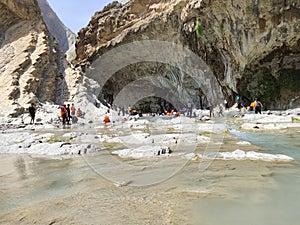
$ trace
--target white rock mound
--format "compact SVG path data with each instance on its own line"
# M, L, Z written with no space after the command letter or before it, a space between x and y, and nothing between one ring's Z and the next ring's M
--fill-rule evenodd
M252 151L246 152L242 150L238 149L232 152L221 152L210 154L203 154L205 155L199 154L193 154L195 153L186 154L184 157L191 160L202 159L210 159L229 160L251 160L272 161L284 162L291 161L295 160L293 158L282 154L276 154L260 153Z
M126 149L114 151L113 150L112 154L118 155L122 158L130 158L137 159L153 157L164 155L165 156L169 155L170 151L169 147L163 146L144 146L137 148Z

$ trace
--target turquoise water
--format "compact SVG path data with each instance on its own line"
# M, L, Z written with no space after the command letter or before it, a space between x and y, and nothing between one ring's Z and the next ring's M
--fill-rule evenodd
M233 125L228 127L230 133L235 136L240 140L247 141L255 145L262 147L266 151L273 154L285 154L295 159L300 161L300 134L299 129L290 129L267 132L249 132L236 129Z

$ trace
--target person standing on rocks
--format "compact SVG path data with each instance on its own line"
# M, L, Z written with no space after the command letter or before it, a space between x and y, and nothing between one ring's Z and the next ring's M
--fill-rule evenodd
M33 103L31 103L31 106L29 108L29 112L31 119L30 124L34 124L35 117L36 111L35 104Z
M71 112L72 124L74 124L78 122L78 118L76 116L76 109L74 104L73 102L70 108Z
M253 100L250 104L249 109L249 111L254 111L255 106L255 102Z
M229 105L226 99L224 101L225 108L228 112L229 110Z
M236 103L238 104L239 103L241 99L240 95L237 95L236 98Z
M58 108L60 108L60 116L62 119L62 124L65 125L67 117L67 112L66 105L62 105Z
M222 104L219 104L218 108L219 106L219 113L218 111L219 117L221 116L224 117L223 110L224 112L224 108Z
M66 114L67 119L66 117L67 123L67 125L70 125L70 121L72 117L71 114L70 108L70 104L67 104L66 111L67 109L67 116Z
M210 118L213 116L214 116L213 110L214 112L214 107L209 101L207 108L205 109L209 110L209 114Z
M261 111L263 106L261 102L256 98L254 102L255 110L255 114L259 114L257 113L261 114Z
M187 105L188 111L187 116L192 117L192 113L193 107L191 102L189 101Z
M74 104L73 102L70 108L71 110L71 115L74 116L75 116L76 109L74 105Z

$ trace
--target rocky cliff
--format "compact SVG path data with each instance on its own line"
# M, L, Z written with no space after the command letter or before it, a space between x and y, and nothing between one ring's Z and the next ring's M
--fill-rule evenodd
M80 31L76 45L77 61L86 70L91 64L93 69L98 66L97 61L101 60L100 56L121 45L132 41L157 40L172 42L187 47L203 59L213 72L226 97L233 103L236 94L241 95L244 100L249 101L255 97L260 98L268 108L284 108L299 105L300 85L300 0L253 0L249 1L237 0L133 0L123 4L116 2L112 3L93 16L88 26ZM173 80L182 81L189 93L193 95L196 102L202 102L202 97L206 95L205 91L193 87L193 82L188 75L171 66L159 63L151 63L147 62L131 65L119 70L107 82L103 89L102 96L111 102L125 85L150 73ZM96 69L96 73L101 73L101 68Z
M1 98L0 107L4 115L18 115L27 107L30 102L54 102L58 103L70 98L77 90L76 84L80 76L79 72L72 70L70 66L63 56L68 47L59 48L58 44L44 21L37 0L0 0L0 78L1 88L0 86Z
M37 0L44 20L50 33L54 36L58 44L60 49L62 52L66 53L67 59L68 61L72 61L75 57L76 56L75 47L75 42L76 36L70 29L65 26L52 9L48 3L47 0Z
M143 62L137 61L119 68L112 76L99 81L103 91L98 97L112 103L125 86L154 83L160 88L175 91L169 93L179 98L192 99L196 105L206 105L209 90L204 87L214 79L214 89L221 89L225 96L232 102L238 93L245 101L250 100L254 97L259 97L268 108L285 108L300 105L300 78L300 25L299 0L255 0L246 2L239 0L234 1L224 0L130 0L123 4L116 2L111 3L100 12L95 13L88 26L79 32L76 44L76 61L78 67L74 68L66 59L66 55L73 57L71 47L75 37L59 20L48 4L46 0L0 0L0 81L1 99L0 106L2 114L19 115L32 101L58 103L72 99L78 90L81 77L81 68L89 76L101 75L120 62L114 55L103 64L102 56L134 41L154 40L177 44L177 53L180 45L200 57L209 67L214 76L205 77L207 73L191 74L183 68L194 63L187 55L177 54L161 47L161 57L169 58L176 62L172 64L169 59ZM97 85L90 85L92 81L84 78L85 92L97 92ZM141 104L152 105L150 103L161 104L160 99L148 98ZM138 84L132 82L151 75L151 79ZM157 45L148 47L141 52L151 54L151 47L158 49ZM134 55L127 55L134 59ZM194 85L198 82L203 85Z

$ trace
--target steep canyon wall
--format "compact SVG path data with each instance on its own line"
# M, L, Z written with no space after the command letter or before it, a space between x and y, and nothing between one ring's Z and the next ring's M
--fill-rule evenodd
M132 0L122 4L114 1L101 11L95 13L87 27L79 31L75 47L75 35L62 24L45 0L0 0L0 88L1 98L0 107L4 115L17 115L23 112L30 102L41 102L60 103L73 98L77 91L82 75L81 71L95 71L101 75L105 68L96 68L103 55L116 48L135 41L155 40L171 42L188 49L201 58L209 67L213 73L226 98L233 103L236 95L241 95L244 100L249 101L255 97L260 98L268 108L286 108L300 105L300 56L300 0L254 0L248 1L234 0ZM124 87L136 80L151 75L153 83L165 89L176 89L182 98L191 97L197 105L206 101L207 91L196 85L192 76L182 69L192 61L184 60L175 65L159 62L139 62L128 65L115 72L107 81L103 87L101 97L111 103ZM179 54L173 53L167 58L180 60ZM105 67L115 66L114 56ZM72 66L71 61L77 66Z
M69 66L64 56L68 46L61 49L54 37L50 32L42 16L42 12L36 0L0 0L0 35L1 39L0 44L0 87L1 99L0 106L4 115L17 115L23 112L30 102L46 102L55 103L68 99L76 87L75 82L79 75L76 71L70 71ZM73 77L72 82L66 82L67 77ZM62 42L59 43L63 46Z

